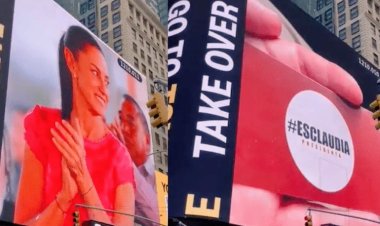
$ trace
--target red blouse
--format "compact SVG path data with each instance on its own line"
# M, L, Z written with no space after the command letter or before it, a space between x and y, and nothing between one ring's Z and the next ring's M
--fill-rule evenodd
M132 162L131 158L125 146L120 143L119 140L110 133L103 138L95 142L84 139L84 144L86 152L86 163L93 181L94 185L104 208L109 209L114 209L116 188L121 184L132 183L135 187ZM24 123L25 129L25 139L32 152L41 163L43 167L44 180L43 191L43 200L39 211L43 211L51 202L54 202L56 194L61 190L62 184L61 154L56 148L52 140L50 129L55 127L54 123L61 120L61 115L60 110L48 108L40 106L36 106L32 112L26 116ZM73 204L83 204L84 202L79 193L74 199L70 207L64 220L64 225L73 225L72 220L72 213L75 209ZM83 208L79 208L81 221L88 220L88 214ZM107 214L112 217L112 213Z

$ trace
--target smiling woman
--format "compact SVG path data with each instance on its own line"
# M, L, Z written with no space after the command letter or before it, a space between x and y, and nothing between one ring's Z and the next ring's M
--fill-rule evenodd
M75 209L75 204L83 204L134 214L134 191L135 185L131 158L126 149L108 129L104 117L109 98L107 87L109 83L107 64L99 46L93 37L82 28L72 25L61 38L59 49L59 60L62 106L61 110L37 106L24 120L25 130L26 148L15 212L15 222L30 225L72 225L72 213ZM101 211L80 209L82 221L90 219L117 225L133 225L133 217L108 214ZM105 163L109 166L104 167Z

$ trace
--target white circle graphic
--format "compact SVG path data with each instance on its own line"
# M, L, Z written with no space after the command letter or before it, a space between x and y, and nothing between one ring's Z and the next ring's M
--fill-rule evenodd
M300 92L293 97L288 106L286 114L285 126L286 136L290 152L298 168L306 179L316 187L325 192L335 192L344 188L348 183L352 175L354 167L354 149L350 133L347 125L344 119L338 110L332 102L322 95L314 91L307 90Z

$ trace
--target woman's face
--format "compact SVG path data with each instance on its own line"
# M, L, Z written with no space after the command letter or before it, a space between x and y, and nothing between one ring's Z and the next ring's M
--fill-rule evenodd
M109 100L109 96L107 86L109 83L109 79L107 65L105 60L102 54L96 47L90 45L86 45L82 50L77 53L76 62L77 67L76 69L76 73L73 77L74 84L76 79L77 85L72 89L79 89L74 92L78 93L78 98L82 99L82 101L77 101L78 105L77 108L86 108L94 115L104 115Z

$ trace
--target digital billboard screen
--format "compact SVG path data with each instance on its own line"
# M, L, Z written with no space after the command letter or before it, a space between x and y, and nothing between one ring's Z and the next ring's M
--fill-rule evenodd
M157 225L159 218L155 182L155 177L148 112L146 105L147 99L146 77L127 63L111 49L53 1L40 1L16 0L14 1L1 1L0 6L1 96L1 128L0 197L0 220L22 224L59 225L72 225L73 219L72 212L79 211L80 221L92 220L112 224L132 225L137 222L143 225ZM126 215L75 206L75 204L121 212Z
M169 61L169 88L175 86L175 98L169 134L169 179L169 217L191 223L201 219L210 222L220 221L240 225L293 225L305 223L304 216L312 214L313 224L358 225L372 225L379 222L380 207L376 187L380 185L380 180L374 176L380 170L377 163L380 138L368 106L376 97L377 91L376 83L379 73L378 69L290 2L278 0L268 1L248 0L246 6L244 1L215 1L211 4L184 1L169 1ZM236 74L227 74L229 62L242 63ZM228 57L234 50L238 52L230 62ZM216 51L221 54L211 58ZM212 71L217 64L218 71Z

